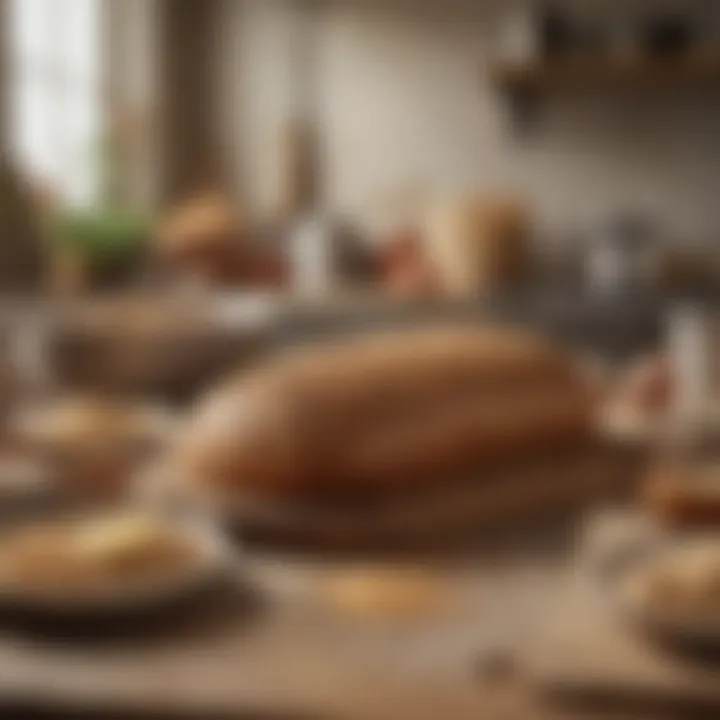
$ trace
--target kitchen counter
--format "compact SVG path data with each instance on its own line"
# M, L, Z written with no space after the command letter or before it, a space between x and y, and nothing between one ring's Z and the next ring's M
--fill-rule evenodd
M667 298L646 295L602 300L566 290L548 288L466 302L393 302L375 293L342 294L327 301L300 300L286 296L242 293L179 298L178 313L200 310L206 313L214 335L223 338L220 350L208 366L215 375L238 366L238 362L251 362L264 353L287 345L375 329L392 329L425 322L480 322L490 320L519 324L545 332L584 351L590 351L610 359L625 359L653 347L662 341L665 314L671 303ZM0 334L9 328L30 327L36 322L48 328L72 327L80 310L88 307L89 301L51 302L28 300L0 304ZM193 344L193 355L198 355L203 347ZM207 380L209 376L198 371L198 381ZM153 303L158 297L150 295L147 302Z
M603 299L561 290L536 290L522 293L463 302L446 302L392 303L375 299L365 302L354 300L338 300L328 306L308 305L293 305L282 315L280 326L293 339L341 334L348 331L398 327L422 321L460 321L479 322L488 319L518 324L547 332L561 340L612 358L625 358L653 347L662 341L665 314L673 302L664 297L636 296Z

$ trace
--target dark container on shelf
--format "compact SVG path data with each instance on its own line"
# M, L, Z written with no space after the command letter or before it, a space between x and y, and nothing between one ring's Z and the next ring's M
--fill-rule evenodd
M561 12L554 8L546 8L538 11L537 20L541 52L543 60L553 60L564 57L572 51L573 41L573 30L567 17Z
M607 51L610 44L611 34L607 25L600 17L592 16L577 16L568 14L564 11L549 6L538 13L538 24L541 48L543 59L550 60L575 58L601 55Z
M696 43L698 35L697 28L691 17L681 12L676 12L656 15L646 20L641 29L640 35L643 47L647 53L655 57L664 58L673 58L691 51Z

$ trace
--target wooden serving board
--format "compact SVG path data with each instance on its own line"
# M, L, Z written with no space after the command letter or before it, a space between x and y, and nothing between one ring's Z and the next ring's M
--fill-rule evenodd
M633 495L639 476L643 458L635 449L599 442L591 446L558 455L525 460L495 469L485 469L477 475L464 478L448 478L447 482L382 502L366 505L345 503L337 507L222 503L217 509L222 517L248 540L290 546L352 548L379 547L384 549L428 547L455 541L466 542L469 537L507 532L513 528L545 521L554 516L572 513L596 503Z
M524 670L531 685L551 698L594 707L604 704L645 710L679 708L686 713L692 708L712 708L720 714L720 664L685 657L664 647L615 614L603 601L591 580L594 564L603 554L640 539L662 536L665 531L637 512L609 512L595 517L587 526L580 543L578 562L566 579L554 605L554 611L543 624L524 655ZM680 717L689 717L681 712Z

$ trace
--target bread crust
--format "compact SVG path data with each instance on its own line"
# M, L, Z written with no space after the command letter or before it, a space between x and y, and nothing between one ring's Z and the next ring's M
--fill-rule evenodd
M525 333L491 329L452 328L377 334L336 344L311 347L284 355L248 374L231 378L208 396L183 433L175 454L191 477L210 487L241 490L268 497L356 496L389 493L472 467L544 451L580 445L591 434L592 400L585 379L570 357L544 340Z

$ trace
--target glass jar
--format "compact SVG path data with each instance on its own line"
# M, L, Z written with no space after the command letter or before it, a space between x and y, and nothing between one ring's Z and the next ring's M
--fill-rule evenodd
M720 529L720 432L716 424L704 422L695 424L686 422L667 429L654 457L645 491L645 498L651 510L661 520L677 526L711 525Z
M710 306L685 302L671 310L668 318L667 337L668 354L674 381L673 399L663 426L659 432L646 488L646 499L656 515L675 524L714 523L720 521L720 415L717 411L716 389L718 384L716 340L717 336L715 314Z

